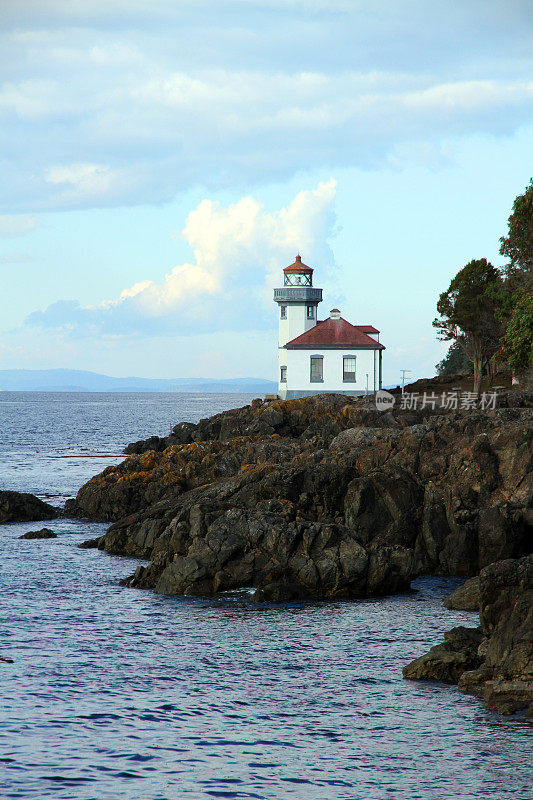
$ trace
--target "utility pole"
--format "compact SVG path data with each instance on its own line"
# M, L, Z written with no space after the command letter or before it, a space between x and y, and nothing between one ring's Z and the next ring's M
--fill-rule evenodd
M407 369L403 369L399 371L402 373L402 396L404 393L405 380L406 374L411 372L412 371Z

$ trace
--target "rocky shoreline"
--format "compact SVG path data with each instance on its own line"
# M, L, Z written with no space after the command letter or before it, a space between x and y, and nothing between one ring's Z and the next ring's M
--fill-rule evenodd
M496 562L480 571L478 592L480 625L476 628L457 627L445 634L445 642L435 646L426 654L416 659L404 668L403 677L414 680L434 680L458 685L460 690L482 697L487 707L505 715L526 709L529 716L533 716L533 556L529 555L521 559Z
M249 406L220 414L196 424L178 424L168 438L151 438L128 447L129 457L116 467L109 467L82 487L68 512L98 520L115 520L99 546L108 551L152 560L135 584L177 593L221 591L236 582L228 575L228 565L252 559L256 549L280 559L279 580L287 569L291 582L311 596L354 596L348 576L326 586L309 566L287 565L293 554L313 562L327 554L336 571L350 573L347 561L364 557L391 562L406 583L420 573L469 576L495 561L519 557L529 552L532 481L532 444L531 409L519 407L500 408L487 413L476 411L441 413L414 411L379 412L350 397L323 395L297 400ZM243 572L239 566L239 585L260 587L269 578L263 567Z
M193 423L179 423L167 437L153 437L127 446L127 459L92 478L66 506L64 514L113 523L104 536L81 545L148 560L124 584L165 594L211 595L234 589L251 589L255 601L280 602L310 598L354 598L408 591L412 580L422 573L481 577L464 588L452 607L480 608L481 629L453 629L444 642L406 668L406 677L457 682L461 688L483 693L489 706L506 709L527 707L532 658L531 631L531 512L533 491L531 397L511 391L500 398L501 407L487 411L401 410L381 412L362 400L338 395L321 395L289 401L261 402ZM504 646L501 628L519 630L518 639ZM501 654L508 647L520 649L520 659ZM489 600L496 586L499 600Z

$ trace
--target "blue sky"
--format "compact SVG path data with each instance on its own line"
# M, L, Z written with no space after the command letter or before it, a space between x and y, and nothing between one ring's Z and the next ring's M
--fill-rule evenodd
M486 257L500 265L499 245L514 198L533 175L533 6L529 0L453 2L328 0L207 0L201 3L176 0L4 0L0 17L0 45L4 54L0 90L0 273L2 281L0 368L84 368L116 375L172 376L276 376L276 311L271 292L299 248L325 292L322 317L336 304L353 323L373 323L383 332L385 384L397 382L402 367L416 376L431 374L444 349L431 327L436 301L458 269L473 258Z

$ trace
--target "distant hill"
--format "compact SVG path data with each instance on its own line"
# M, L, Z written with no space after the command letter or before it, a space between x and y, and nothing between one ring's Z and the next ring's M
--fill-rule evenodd
M223 379L197 378L153 379L135 377L117 378L88 371L63 369L47 370L0 370L0 390L17 391L49 391L74 392L78 391L99 392L193 392L226 393L241 392L262 394L277 392L277 386L275 382L257 378L237 378Z

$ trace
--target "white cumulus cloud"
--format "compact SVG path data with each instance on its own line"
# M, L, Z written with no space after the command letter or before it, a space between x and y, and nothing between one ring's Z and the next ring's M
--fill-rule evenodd
M274 315L271 288L281 280L281 269L293 260L298 248L311 265L320 265L323 276L331 274L335 262L327 242L335 227L334 203L337 183L331 179L319 184L316 189L300 191L288 206L277 211L269 211L255 198L248 196L233 204L226 205L206 199L188 214L182 233L194 256L193 260L173 267L160 283L147 279L125 288L116 298L105 299L99 305L83 306L77 301L58 301L43 311L33 312L27 319L27 324L44 328L56 328L77 335L100 332L111 334L160 333L174 331L187 335L201 331L261 329L272 327Z

